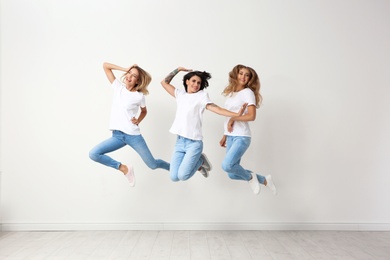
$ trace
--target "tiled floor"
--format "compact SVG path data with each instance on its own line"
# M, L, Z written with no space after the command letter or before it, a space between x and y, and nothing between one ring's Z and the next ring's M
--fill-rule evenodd
M0 259L151 259L174 259L178 260L195 259L203 260L212 259L237 259L241 260L258 259L340 259L344 260L353 259L373 259L390 260L390 232L333 231L74 231L64 232L0 232Z

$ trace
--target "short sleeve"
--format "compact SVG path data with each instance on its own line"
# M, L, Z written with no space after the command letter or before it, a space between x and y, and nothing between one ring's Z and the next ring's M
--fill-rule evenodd
M141 102L140 103L140 107L145 108L146 106L146 100L145 95L142 94Z
M213 103L209 97L209 94L206 92L204 92L205 94L202 100L202 104L204 108L205 107L209 104L212 104Z
M248 106L253 105L257 106L256 105L256 99L254 94L252 90L248 89L249 90L245 92L244 97L245 102L248 103Z
M122 87L123 86L121 82L117 79L116 79L112 82L111 86L112 88L117 89Z
M174 91L175 97L176 99L185 93L187 93L185 91L177 88L175 88L175 93Z

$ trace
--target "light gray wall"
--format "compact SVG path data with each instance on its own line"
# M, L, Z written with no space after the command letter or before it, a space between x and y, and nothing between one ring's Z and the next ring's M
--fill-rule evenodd
M122 0L56 1L1 0L1 214L3 230L51 229L194 228L237 228L390 229L390 173L389 71L390 67L389 1L313 1L309 0L293 1L205 1L134 1ZM198 174L186 182L172 183L164 170L149 170L132 148L127 147L112 154L114 158L134 165L137 181L136 188L130 188L124 177L114 170L93 162L88 157L89 150L99 142L109 137L108 123L112 94L102 68L104 60L127 67L135 63L150 72L153 77L147 98L148 115L141 125L142 133L155 157L169 160L176 138L168 131L174 117L175 101L162 88L159 82L178 65L213 73L208 91L215 104L223 105L224 99L221 95L231 68L239 63L254 67L260 75L264 102L252 127L253 133L252 144L242 161L245 168L273 176L280 193L275 197L265 188L258 197L253 195L247 183L230 180L220 167L225 152L218 144L222 131L223 118L208 111L204 115L204 151L215 166L208 180ZM181 85L181 73L171 83Z

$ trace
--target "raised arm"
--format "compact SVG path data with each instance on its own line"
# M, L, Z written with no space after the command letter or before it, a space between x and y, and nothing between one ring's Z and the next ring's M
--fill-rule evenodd
M114 74L113 71L113 70L117 70L126 72L130 69L128 68L126 68L116 65L106 62L103 63L103 68L105 73L107 77L111 84L116 78Z
M161 82L161 84L164 88L171 96L175 97L175 87L172 85L170 83L174 76L180 71L191 71L191 69L187 69L183 67L178 67L178 68L174 70L164 78Z

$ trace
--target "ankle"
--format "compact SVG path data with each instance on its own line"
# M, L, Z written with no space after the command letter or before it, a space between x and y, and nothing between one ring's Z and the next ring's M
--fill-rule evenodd
M121 164L119 168L120 171L124 174L126 174L128 171L128 167L126 165L122 164Z

